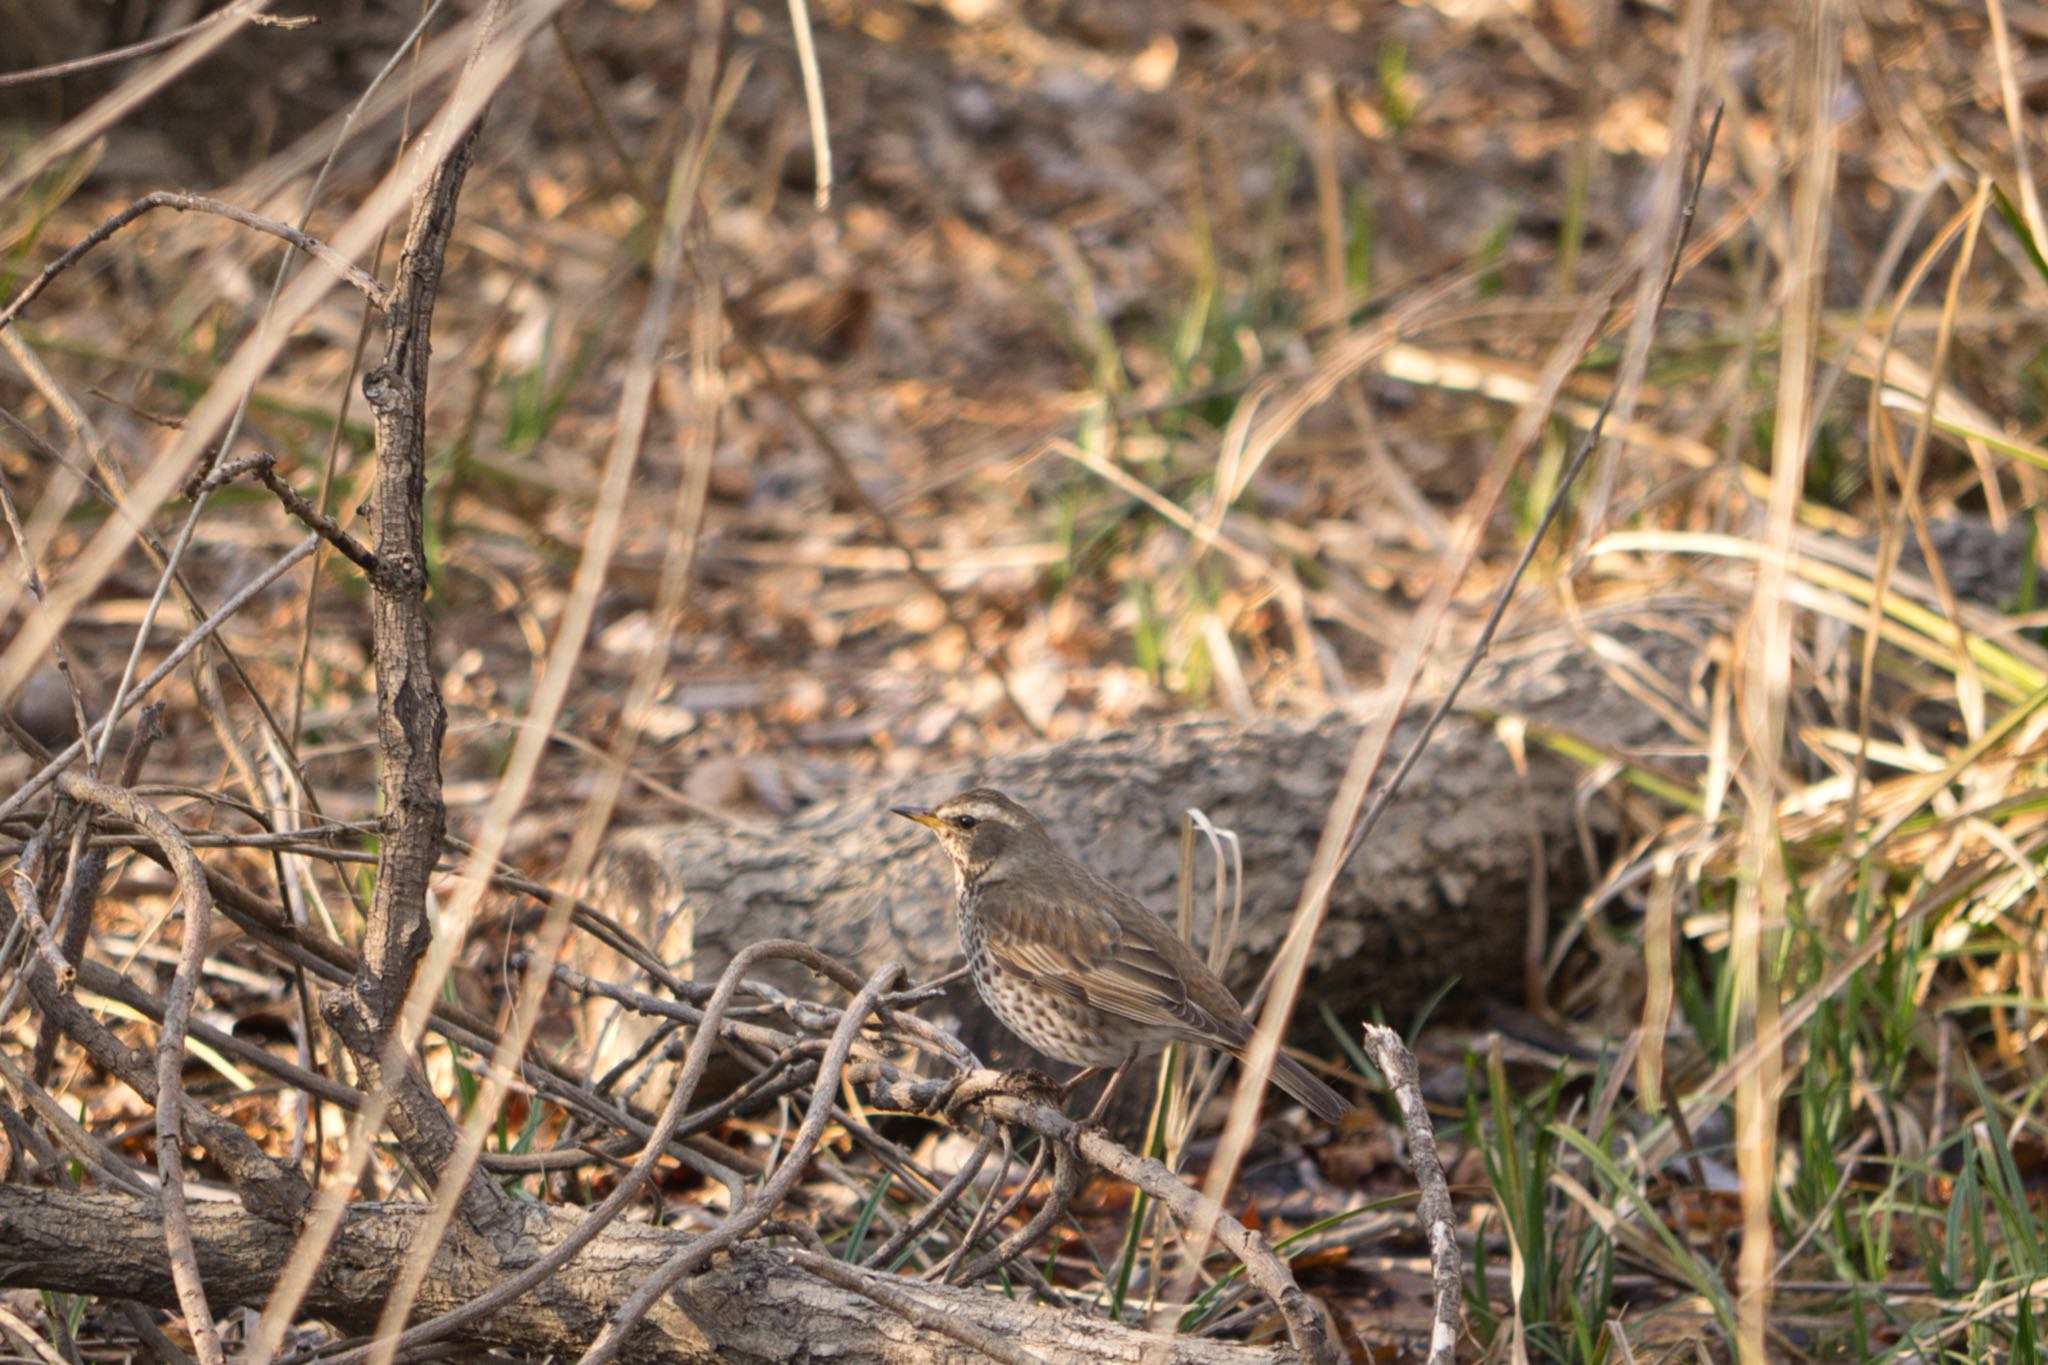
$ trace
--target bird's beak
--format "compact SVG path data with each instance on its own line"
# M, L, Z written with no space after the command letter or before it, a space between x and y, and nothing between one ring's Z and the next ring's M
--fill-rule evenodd
M891 807L892 812L918 823L937 829L943 827L943 821L929 808L908 805Z

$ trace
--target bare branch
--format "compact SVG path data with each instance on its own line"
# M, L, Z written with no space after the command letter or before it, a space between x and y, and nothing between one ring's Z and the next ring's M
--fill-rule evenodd
M958 1337L911 1323L871 1299L791 1268L787 1254L750 1240L680 1284L638 1335L628 1355L635 1362L712 1365L736 1359L783 1363L830 1358L850 1361L962 1358ZM162 1304L173 1302L156 1205L127 1195L58 1191L0 1183L0 1287L34 1286ZM1184 1336L1170 1338L981 1291L934 1285L904 1285L902 1289L955 1321L972 1321L998 1337L1058 1365L1141 1360L1166 1365L1281 1365L1293 1357L1282 1345L1248 1346ZM529 1299L504 1304L460 1335L465 1345L510 1347L523 1357L573 1354L597 1330L605 1311L690 1234L628 1223L536 1288ZM367 1331L427 1210L422 1204L360 1205L337 1237L328 1268L309 1288L306 1310L347 1331ZM219 1304L238 1306L261 1304L292 1241L291 1230L247 1218L233 1208L207 1204L193 1209L202 1270ZM441 1270L425 1287L421 1305L436 1314L458 1306L474 1294L474 1282L445 1251ZM540 1211L537 1245L549 1247L581 1214Z
M143 1177L97 1140L4 1052L0 1050L0 1079L28 1110L41 1120L58 1145L84 1166L95 1171L113 1187L148 1198L155 1198L157 1192Z
M980 1140L966 1162L962 1164L952 1180L930 1201L922 1212L893 1235L862 1262L864 1267L871 1269L889 1266L898 1254L928 1232L932 1226L954 1206L972 1183L996 1144L998 1131L994 1124L984 1123Z
M377 560L383 567L372 602L384 827L376 886L355 993L380 1042L389 1030L428 938L425 905L427 879L438 856L445 820L439 764L446 717L432 656L425 602L427 563L424 539L425 417L431 322L443 259L454 224L455 201L474 156L478 127L472 124L443 158L416 202L388 312L391 328L383 362L365 376L362 387L374 414L378 468L371 502Z
M95 822L89 818L78 823L56 912L63 925L61 951L64 968L56 977L64 988L82 960L91 934L98 894L108 855L105 847L91 846L88 837ZM144 706L123 758L117 785L132 789L150 749L162 735L163 702L153 701ZM47 1076L60 1032L54 1019L46 1016L40 1023L31 1074L39 1085Z
M376 582L380 571L379 562L373 552L350 535L329 515L321 511L275 473L276 456L269 452L257 452L220 465L201 481L199 487L209 489L217 488L249 473L276 495L291 514L334 546Z
M224 9L206 15L190 24L156 36L83 57L20 71L0 73L0 90L65 78L148 55L173 46L210 25L242 21L282 28L297 28L316 22L311 18L285 19Z
M881 995L902 976L901 964L889 961L874 973L842 1016L820 1070L805 1117L780 1167L750 1202L733 1212L719 1228L694 1240L644 1281L582 1358L578 1365L605 1365L616 1357L628 1336L660 1297L676 1282L767 1220L780 1206L803 1171L831 1115L838 1083L857 1033Z
M213 614L187 634L166 658L124 694L119 710L95 723L90 732L55 755L43 767L0 802L0 820L18 813L62 771L82 755L87 744L170 675L186 658L225 623L298 562L312 553L319 543L318 536L309 536L223 603Z
M1286 1325L1291 1343L1311 1362L1339 1362L1348 1358L1332 1336L1326 1322L1266 1240L1196 1192L1159 1161L1135 1155L1099 1131L1079 1125L1054 1108L1010 1092L1018 1087L1003 1074L987 1080L974 1076L943 1081L914 1080L885 1065L854 1073L870 1082L878 1106L930 1113L943 1111L958 1088L973 1087L966 1104L1004 1122L1023 1127L1054 1143L1067 1145L1092 1164L1145 1192L1163 1205L1184 1229L1213 1223L1213 1236L1244 1265L1247 1277L1270 1297Z
M0 328L6 328L60 275L94 249L150 211L159 208L215 215L274 237L326 264L381 312L392 306L383 285L319 240L288 225L219 200L177 191L157 191L142 197L108 219L50 263L0 311Z
M36 883L42 872L53 830L52 824L46 824L30 842L12 873L18 912L29 929L35 949L41 955L61 989L68 991L75 973L70 963L66 961L47 918L42 912Z
M312 1193L297 1170L268 1156L242 1128L195 1104L182 1107L181 1122L190 1129L191 1139L204 1146L230 1175L248 1208L266 1220L293 1225L312 1201ZM100 1065L152 1105L159 1091L157 1073L147 1055L125 1045L98 1016L70 995L60 992L49 971L38 964L20 976L41 1012L52 1019ZM96 990L97 974L110 970L87 962L80 973ZM0 916L12 919L12 908L5 894L0 892Z
M25 1343L32 1351L49 1365L70 1365L63 1356L58 1354L42 1337L11 1311L0 1307L0 1325L4 1325L8 1333Z
M1408 1160L1421 1192L1418 1213L1430 1250L1434 1294L1432 1331L1427 1365L1451 1365L1462 1328L1462 1265L1456 1237L1455 1215L1413 1057L1396 1032L1381 1025L1364 1025L1364 1051L1386 1078L1402 1111L1408 1138Z
M64 794L127 819L152 836L171 863L185 912L181 949L166 1000L163 1023L159 1031L156 1071L156 1141L159 1174L162 1180L165 1235L180 1301L202 1365L218 1365L224 1358L219 1336L198 1270L184 1188L180 1125L185 1038L213 904L202 867L175 824L157 808L121 788L68 772L58 778Z
M46 610L48 605L29 539L20 520L18 511L4 473L0 473L0 508L21 559L21 572L26 589L39 608ZM88 727L87 708L59 632L53 634L51 645L54 664L65 684L72 705L74 722L82 735Z

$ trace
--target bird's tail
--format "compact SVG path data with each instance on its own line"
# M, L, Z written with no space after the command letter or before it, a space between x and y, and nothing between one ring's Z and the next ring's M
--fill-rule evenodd
M1272 1081L1324 1121L1334 1124L1353 1111L1353 1106L1301 1065L1283 1052L1276 1055L1272 1073Z

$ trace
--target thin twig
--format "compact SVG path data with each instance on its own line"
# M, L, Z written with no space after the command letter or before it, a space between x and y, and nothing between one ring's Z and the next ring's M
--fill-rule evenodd
M53 756L43 767L0 802L0 820L15 814L56 778L59 772L83 755L86 743L95 738L129 708L136 705L179 666L199 646L245 606L318 546L319 537L310 535L226 601L201 624L190 631L160 664L128 690L119 710L97 721L89 732Z
M61 990L69 990L76 971L66 959L47 918L42 914L37 886L52 827L47 825L27 848L11 875L14 880L17 911L29 928L33 945L50 969Z
M246 1207L268 1222L295 1223L312 1201L311 1191L296 1169L267 1155L242 1128L217 1116L200 1104L185 1106L181 1118L191 1131L191 1138L206 1148L234 1182ZM97 1015L74 998L59 992L51 975L39 965L18 973L8 992L9 1001L25 985L42 1013L52 1018L99 1065L152 1106L157 1102L157 1073L148 1055L125 1044ZM82 964L81 979L92 980L95 973L109 970L89 962ZM9 899L0 892L0 914L13 919ZM155 856L169 861L159 848Z
M191 1036L238 1062L269 1072L287 1085L314 1098L352 1111L360 1107L365 1098L360 1091L280 1057L273 1051L236 1034L195 1019L188 1025ZM90 960L79 964L79 987L84 991L127 1006L151 1021L161 1024L165 1014L165 1002L113 968Z
M814 206L820 214L829 210L833 180L833 164L822 84L812 28L806 0L788 0L788 4L804 93L813 153L814 171Z
M106 848L92 846L88 837L96 821L89 817L77 823L56 913L62 924L62 957L67 971L59 975L60 986L68 980L82 960L91 935L98 895L108 856ZM144 706L133 731L117 778L117 785L132 790L152 745L162 737L163 702L154 700ZM60 1030L55 1019L45 1016L39 1029L30 1073L42 1084L53 1061Z
M956 1278L960 1283L974 1283L996 1274L1038 1243L1055 1222L1064 1215L1080 1184L1081 1166L1074 1148L1064 1142L1041 1139L1041 1152L1049 1153L1053 1169L1052 1186L1034 1216L990 1251L958 1272ZM1028 1176L1020 1196L1031 1188L1033 1177ZM999 1227L1002 1217L994 1221Z
M252 474L282 502L288 512L327 541L354 563L375 583L379 578L381 565L374 553L340 526L329 514L322 512L275 472L276 456L269 452L256 452L220 466L203 481L205 487L218 487L246 474Z
M903 976L901 964L889 960L872 975L844 1013L821 1065L807 1113L781 1164L752 1200L732 1213L720 1227L692 1241L646 1279L638 1290L621 1306L599 1338L581 1358L577 1365L605 1365L616 1357L635 1327L676 1282L768 1219L777 1210L803 1172L831 1114L838 1080L860 1028L878 1004L879 997Z
M208 17L221 22L197 25L181 34L174 49L52 133L41 134L7 166L5 175L0 177L0 203L13 203L22 190L60 162L87 146L179 75L227 42L237 26L234 21L259 15L272 0L235 0Z
M88 448L97 475L76 468L68 458L4 408L0 408L0 421L12 428L41 455L70 469L92 495L123 518L129 518L133 534L160 573L166 575L192 619L203 619L209 614L172 554L145 525L132 520L126 481L101 442L68 398L23 345L17 331L0 332L0 343L27 369L39 389ZM301 791L308 790L304 773L262 693L235 651L217 635L206 646L224 662L256 710L259 718L284 754ZM208 706L209 715L231 757L239 758L236 742L221 721L218 707ZM204 671L194 674L194 685L203 698L214 689ZM130 681L124 668L123 687Z
M148 1308L129 1300L122 1300L117 1305L122 1317L136 1333L142 1344L154 1353L164 1365L192 1365L191 1358L167 1336L157 1324Z
M717 1025L750 971L763 962L777 959L805 961L823 956L808 945L787 940L763 940L736 954L704 1009L704 1020L695 1034L677 1082L645 1148L609 1194L562 1241L532 1263L462 1307L408 1329L390 1344L400 1354L445 1337L527 1293L574 1257L640 1195L681 1122L684 1111L704 1073L720 1037ZM357 1350L332 1358L330 1365L365 1365L369 1351Z
M0 471L0 508L20 556L24 585L39 609L47 611L48 605L28 536L22 525L5 473ZM60 632L53 633L51 644L54 664L64 682L72 705L74 722L81 735L88 727L87 706L72 668Z
M994 1124L984 1123L977 1145L946 1186L928 1202L920 1213L863 1260L862 1265L870 1269L887 1269L898 1255L926 1234L956 1203L975 1178L997 1142L998 1130Z
M33 1352L49 1365L70 1365L64 1358L49 1346L32 1328L9 1309L0 1306L0 1325L4 1325L8 1332L29 1346Z
M243 20L276 28L298 28L317 22L311 17L288 19L256 14L237 13L231 9L212 12L189 24L166 33L87 56L13 72L0 73L0 89L62 79L151 54L176 44L210 25Z
M972 1077L943 1080L913 1079L887 1066L865 1071L877 1106L926 1113L940 1111L959 1088L974 1087L965 1103L1002 1122L1022 1127L1053 1143L1069 1144L1088 1162L1156 1199L1184 1229L1213 1224L1213 1237L1240 1260L1247 1277L1272 1300L1296 1349L1309 1361L1330 1364L1348 1359L1331 1335L1326 1321L1299 1287L1285 1263L1262 1237L1210 1202L1155 1159L1137 1156L1099 1131L1079 1125L1054 1108L1011 1093L1001 1079L983 1086Z
M153 209L168 208L183 212L212 214L276 238L325 263L381 312L390 306L386 289L376 280L322 242L286 224L217 199L175 191L157 191L144 196L106 220L43 269L10 303L0 310L0 329L9 326L48 285L92 250Z
M30 1113L36 1116L61 1148L85 1166L94 1170L111 1186L143 1198L156 1199L157 1190L84 1129L82 1125L10 1058L0 1049L0 1079Z
M1462 1265L1456 1235L1455 1214L1435 1141L1434 1131L1418 1079L1415 1060L1396 1032L1381 1025L1364 1025L1364 1050L1386 1079L1401 1109L1408 1138L1408 1160L1420 1190L1418 1213L1430 1251L1434 1297L1428 1365L1452 1365L1457 1342L1462 1330Z
M151 835L171 862L185 912L181 948L166 999L157 1048L156 1142L167 1245L173 1277L201 1365L220 1365L225 1356L199 1273L184 1189L180 1126L185 1039L213 905L203 869L175 824L158 809L123 789L68 772L57 779L64 794L127 819Z
M610 114L598 100L572 44L564 21L558 13L550 23L559 53L582 111L619 170L627 191L649 213L659 211L660 205L622 143Z
M1526 542L1513 570L1502 584L1495 603L1465 661L1384 786L1380 788L1355 825L1338 860L1340 866L1348 863L1375 827L1466 684L1487 655L1493 639L1521 581L1550 529L1566 505L1577 477L1602 442L1606 421L1620 394L1620 384L1611 388ZM1720 126L1723 110L1717 106L1701 148L1692 187L1681 212L1680 226L1656 303L1655 314L1660 317L1677 277Z
M1003 1150L1003 1157L986 1196L977 1206L952 1251L924 1274L923 1278L948 1283L957 1266L985 1240L988 1228L999 1225L1020 1202L1042 1169L1045 1153L1042 1148L1034 1153L1033 1160L1021 1182L1017 1197L1004 1206L1003 1212L991 1224L991 1215L1005 1187L1016 1159L1015 1133L1008 1125L997 1125Z

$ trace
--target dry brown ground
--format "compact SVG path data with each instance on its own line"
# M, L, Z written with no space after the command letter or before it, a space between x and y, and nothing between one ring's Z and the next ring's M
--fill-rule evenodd
M731 59L748 73L712 150L692 266L766 344L767 367L728 333L717 352L718 428L691 596L675 634L652 608L688 452L690 311L681 307L615 565L543 774L513 832L510 856L541 876L554 871L637 662L652 649L667 660L619 820L778 819L822 796L915 793L918 774L1033 742L1206 711L1307 713L1370 704L1516 406L1473 389L1525 381L1629 270L1658 169L1695 131L1667 122L1688 50L1682 13L1654 3L1385 3L826 3L812 8L837 178L827 213L814 207L810 137L786 8L737 5ZM587 2L574 8L490 112L435 324L434 626L448 700L451 825L468 834L527 710L582 550L653 240L648 206L683 135L682 90L699 29L688 5ZM1787 116L1800 18L1775 5L1733 4L1711 13L1706 95L1727 110L1695 237L1715 247L1680 280L1633 414L1644 437L1596 461L1568 556L1600 525L1743 527L1757 510L1739 475L1767 450L1794 133ZM180 185L293 218L336 119L412 18L409 6L334 5L316 30L253 33L0 211L0 244L16 282L139 192ZM1903 1L1862 6L1848 23L1826 305L1843 335L1897 233L1910 261L1983 174L2013 176L1984 12ZM137 477L161 420L175 418L254 321L275 257L218 221L154 219L89 259L33 308L23 330ZM304 759L333 819L372 816L374 718L360 587L328 557L304 676ZM2026 442L2042 436L2039 285L2012 234L1987 230L1951 355L1952 385ZM243 435L302 489L316 489L362 321L359 299L337 291L265 380ZM1399 364L1364 368L1286 422L1227 510L1216 507L1219 451L1305 393L1341 343L1465 272L1408 325ZM1454 660L1584 421L1547 420L1438 650ZM299 535L262 496L231 489L199 528L190 568L213 600ZM77 612L66 636L90 696L109 692L155 579L136 555ZM1848 383L1825 415L1808 490L1817 509L1864 512L1863 383ZM308 613L299 577L224 632L258 678L288 698ZM55 10L0 39L0 67L27 65L137 37L137 13ZM0 464L27 516L50 515L40 565L56 581L100 515L49 513L62 482L50 461L0 438ZM2001 517L2025 507L2040 475L2018 463L1987 484L1965 453L1937 451L1928 505ZM155 778L217 787L224 760L188 692L175 691ZM345 150L310 230L319 235L383 169L400 111ZM106 82L8 92L3 136L23 148ZM845 487L807 422L822 428L967 623L912 581L880 518ZM1194 554L1189 534L1086 464L1109 461L1238 547ZM1338 1189L1397 1185L1372 1134L1322 1155ZM332 505L352 508L368 463L359 397L332 472ZM1420 1307L1396 1270L1327 1282L1368 1311ZM1558 579L1582 603L1639 593L1639 582L1574 556ZM0 405L62 445L62 425L12 367L0 363ZM214 1003L247 1027L288 1004L224 975ZM1597 404L1625 342L1619 319L1567 396ZM480 934L464 991L494 1001L503 935ZM1901 352L1929 360L1938 280L1904 321ZM111 1133L134 1097L88 1085L72 1092ZM129 944L167 882L131 867ZM2031 6L2008 15L2022 48L2048 37L2048 16ZM1560 591L1536 587L1516 620L1554 616ZM28 769L0 754L0 791ZM2041 77L2021 62L2023 107Z

